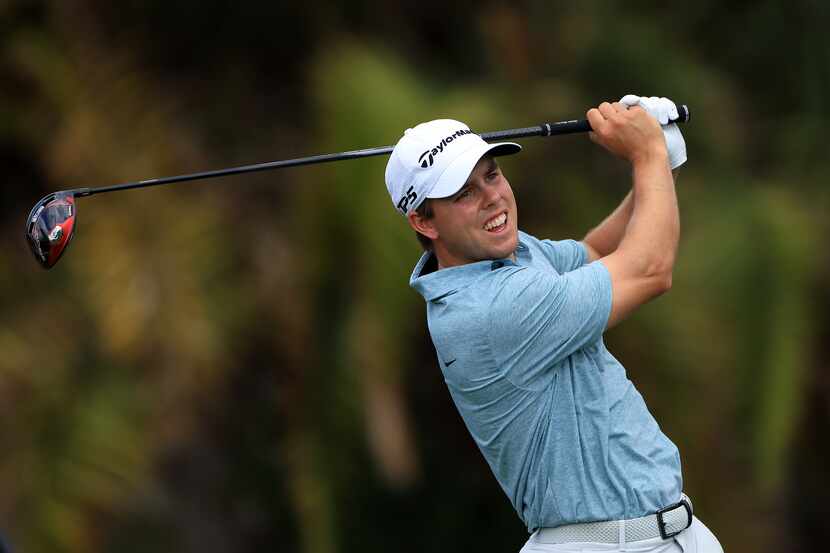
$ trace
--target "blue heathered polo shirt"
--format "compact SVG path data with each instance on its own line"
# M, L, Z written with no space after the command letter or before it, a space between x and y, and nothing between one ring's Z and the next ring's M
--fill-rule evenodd
M520 231L515 263L508 259L485 261L435 271L431 253L425 253L413 271L410 283L426 300L429 329L447 386L466 425L501 486L529 530L577 522L628 519L652 513L679 500L683 488L678 448L663 434L620 363L605 348L602 337L611 309L611 276L600 261L587 264L587 252L581 242L539 240Z

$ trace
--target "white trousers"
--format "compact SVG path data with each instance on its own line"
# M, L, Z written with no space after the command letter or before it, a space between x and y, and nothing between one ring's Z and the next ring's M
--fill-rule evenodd
M697 517L693 517L692 525L681 533L667 540L659 538L623 543L594 543L588 542L553 544L539 541L538 532L534 532L519 553L615 553L619 552L642 553L723 553L723 548L712 533Z

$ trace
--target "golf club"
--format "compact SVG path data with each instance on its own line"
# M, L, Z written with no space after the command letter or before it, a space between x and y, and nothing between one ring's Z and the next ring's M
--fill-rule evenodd
M53 192L42 198L32 209L26 222L26 237L33 254L42 267L49 269L57 263L73 238L76 228L77 210L74 199L95 194L139 188L253 172L389 154L393 149L393 145L358 150L276 161L183 175L153 179L95 188L82 188ZM588 120L569 120L552 123L544 123L538 126L481 133L481 137L488 142L537 136L551 136L592 131ZM687 105L678 105L679 117L670 122L685 123L691 118Z

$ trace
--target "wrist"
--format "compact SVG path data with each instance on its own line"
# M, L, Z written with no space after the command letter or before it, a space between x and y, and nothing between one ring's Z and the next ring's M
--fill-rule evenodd
M668 166L669 162L669 155L665 144L662 140L661 142L652 144L635 153L630 160L633 167L635 168L652 165L663 164Z

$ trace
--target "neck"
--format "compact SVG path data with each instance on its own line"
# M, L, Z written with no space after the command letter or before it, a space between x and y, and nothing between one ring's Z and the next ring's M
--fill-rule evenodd
M437 270L458 266L475 262L471 261L467 263L451 263L453 262L445 263L442 258L437 251L433 250L433 255L435 255L437 262ZM515 263L517 259L514 251L505 259L508 259ZM483 260L477 260L480 261L485 261Z

